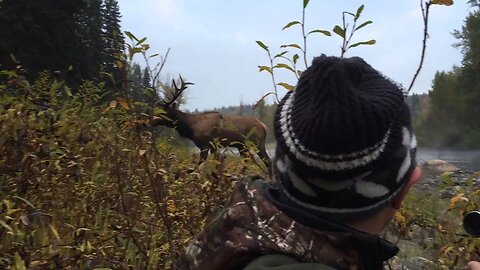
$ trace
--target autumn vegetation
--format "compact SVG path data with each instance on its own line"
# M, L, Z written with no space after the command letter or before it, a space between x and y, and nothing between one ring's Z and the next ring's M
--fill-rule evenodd
M187 144L179 143L179 137L173 131L148 126L149 120L163 113L154 104L168 92L162 92L170 83L157 80L168 55L151 55L146 39L119 31L117 1L74 1L79 9L68 9L62 6L52 7L54 1L45 1L43 8L32 2L22 18L20 0L0 0L0 33L13 39L0 43L0 269L168 269L178 255L203 226L209 216L221 208L235 183L244 175L259 174L266 177L264 168L248 159L223 150L198 166L198 154ZM387 233L391 240L416 240L415 248L403 250L398 257L425 256L435 263L434 269L460 269L466 261L479 258L480 240L465 234L461 225L462 215L480 206L480 190L472 177L449 199L439 199L438 192L453 185L451 175L443 175L439 185L428 190L413 190ZM454 33L465 56L461 66L437 74L426 102L411 98L419 139L426 145L478 147L480 82L477 75L480 70L480 55L479 0L469 0L472 10L465 20L465 26ZM287 31L301 29L300 44L285 44L277 54L262 41L256 42L267 55L267 64L259 67L274 82L271 94L279 98L276 87L291 88L294 83L276 81L275 72L280 69L292 72L297 78L307 66L307 44L310 34L326 38L337 37L342 44L340 54L357 46L374 45L374 40L355 40L354 32L366 27L374 27L374 22L361 18L363 5L353 11L340 14L347 23L324 29L308 29L303 19L287 23L283 28ZM11 29L25 29L23 24L36 16L56 17L43 13L31 13L42 8L47 12L59 11L60 17L78 18L61 27L73 26L75 30L60 29L46 33L35 43L14 39ZM67 55L29 62L29 54L38 50L34 45L51 46L60 53L59 38L47 34L69 35L76 32L81 36L68 39L70 49L82 48L91 50L83 56L102 60L98 62L74 59ZM222 109L257 116L271 128L274 106L261 99L257 104ZM431 242L411 239L411 229L415 225L433 234ZM136 54L161 63L152 67L133 63L132 58ZM12 50L19 43L24 44L20 51ZM304 0L303 5L304 16L309 2ZM128 49L118 52L118 43ZM4 22L14 24L15 28L4 26ZM85 64L70 65L68 61Z

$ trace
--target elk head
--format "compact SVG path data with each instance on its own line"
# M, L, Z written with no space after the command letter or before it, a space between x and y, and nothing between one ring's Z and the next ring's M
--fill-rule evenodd
M178 120L177 117L178 112L177 105L177 101L178 99L188 87L188 85L193 85L193 83L185 82L180 75L180 85L179 87L173 78L172 81L172 87L168 90L169 92L168 97L169 95L168 101L164 98L158 102L159 106L164 112L163 114L156 118L152 122L152 126L158 126L158 125L170 127L175 127L175 121Z

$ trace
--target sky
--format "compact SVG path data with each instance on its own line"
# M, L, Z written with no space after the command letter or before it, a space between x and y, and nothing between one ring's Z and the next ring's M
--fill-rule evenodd
M151 46L150 53L164 55L169 47L170 51L161 76L164 80L180 75L187 80L194 83L187 91L187 102L183 106L184 110L205 110L242 104L253 104L265 94L274 90L269 73L259 71L258 65L269 65L268 55L254 41L259 40L266 44L274 54L283 52L279 45L302 42L301 28L297 25L281 30L289 21L301 20L303 0L147 0L118 0L122 16L122 30L131 32L139 38L147 37L147 43ZM359 46L348 51L345 57L360 56L375 68L398 83L408 87L420 61L423 33L423 25L420 2L415 0L392 0L388 1L368 0L361 1L347 0L310 0L306 10L305 19L306 31L322 29L331 31L335 25L342 23L342 11L355 12L361 4L366 5L358 22L369 20L374 22L354 34L353 42L375 39L377 44L370 46ZM461 49L451 46L458 41L451 34L456 28L460 30L470 9L465 0L456 0L452 6L441 6L435 5L430 8L429 37L423 67L411 93L425 93L429 91L435 72L451 70L454 65L461 65ZM307 40L307 57L309 63L314 56L322 54L340 56L341 38L332 33L331 38L318 34L309 36ZM285 82L294 85L296 80L290 73L281 70L275 77L277 82ZM287 90L279 87L279 96L283 97ZM135 58L136 62L144 66L143 58ZM154 65L160 59L152 57L150 65ZM266 102L273 103L273 95ZM299 53L293 49L290 54ZM305 68L299 64L300 70Z

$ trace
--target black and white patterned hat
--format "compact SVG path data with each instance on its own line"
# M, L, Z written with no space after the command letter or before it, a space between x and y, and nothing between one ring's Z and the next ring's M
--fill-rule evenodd
M410 115L401 87L385 77L360 58L342 58L321 56L314 59L313 63L302 75L295 89L287 94L278 106L275 117L275 135L278 142L274 162L274 174L284 198L290 203L321 216L340 221L353 221L376 213L392 200L404 187L416 165L416 140L413 134Z

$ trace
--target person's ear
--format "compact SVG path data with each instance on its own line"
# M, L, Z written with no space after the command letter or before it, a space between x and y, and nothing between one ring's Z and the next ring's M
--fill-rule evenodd
M420 180L421 173L421 169L419 167L415 167L411 174L410 178L403 189L400 192L393 200L391 206L395 209L400 209L401 205L402 202L411 187L412 186Z

